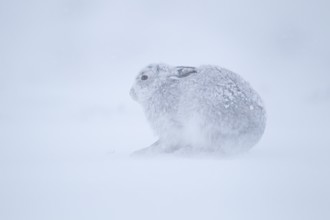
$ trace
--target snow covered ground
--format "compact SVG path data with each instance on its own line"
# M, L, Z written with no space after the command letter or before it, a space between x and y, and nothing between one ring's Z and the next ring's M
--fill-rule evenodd
M330 54L329 1L245 1L241 0L221 1L173 1L159 2L143 0L139 1L84 1L68 0L50 1L0 1L0 220L41 219L211 219L300 219L330 219L330 137L329 133L330 91L329 60ZM128 92L137 72L150 62L164 62L174 65L187 65L216 64L237 72L250 82L263 98L268 109L268 122L266 132L261 142L246 155L225 159L201 159L177 158L131 159L129 153L152 144L156 139L146 121L140 106L129 97Z

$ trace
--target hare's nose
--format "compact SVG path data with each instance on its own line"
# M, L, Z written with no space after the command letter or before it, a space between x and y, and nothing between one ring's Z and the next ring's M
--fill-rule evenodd
M134 88L131 88L130 93L129 93L131 97L135 100L137 100L137 96L135 91Z

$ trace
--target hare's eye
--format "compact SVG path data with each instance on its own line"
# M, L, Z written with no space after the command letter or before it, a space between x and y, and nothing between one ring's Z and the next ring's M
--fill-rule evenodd
M141 78L141 80L147 80L148 78L148 76L146 75L142 75Z

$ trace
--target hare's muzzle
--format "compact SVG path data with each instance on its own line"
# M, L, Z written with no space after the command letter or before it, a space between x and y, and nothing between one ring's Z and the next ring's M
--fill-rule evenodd
M134 88L131 88L130 93L129 93L133 100L137 101L137 96L135 91Z

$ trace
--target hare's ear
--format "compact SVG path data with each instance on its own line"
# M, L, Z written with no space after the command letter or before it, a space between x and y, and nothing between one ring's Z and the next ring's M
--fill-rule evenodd
M197 73L197 69L195 67L181 66L177 66L176 69L176 74L175 76L179 78L183 78L195 73Z

